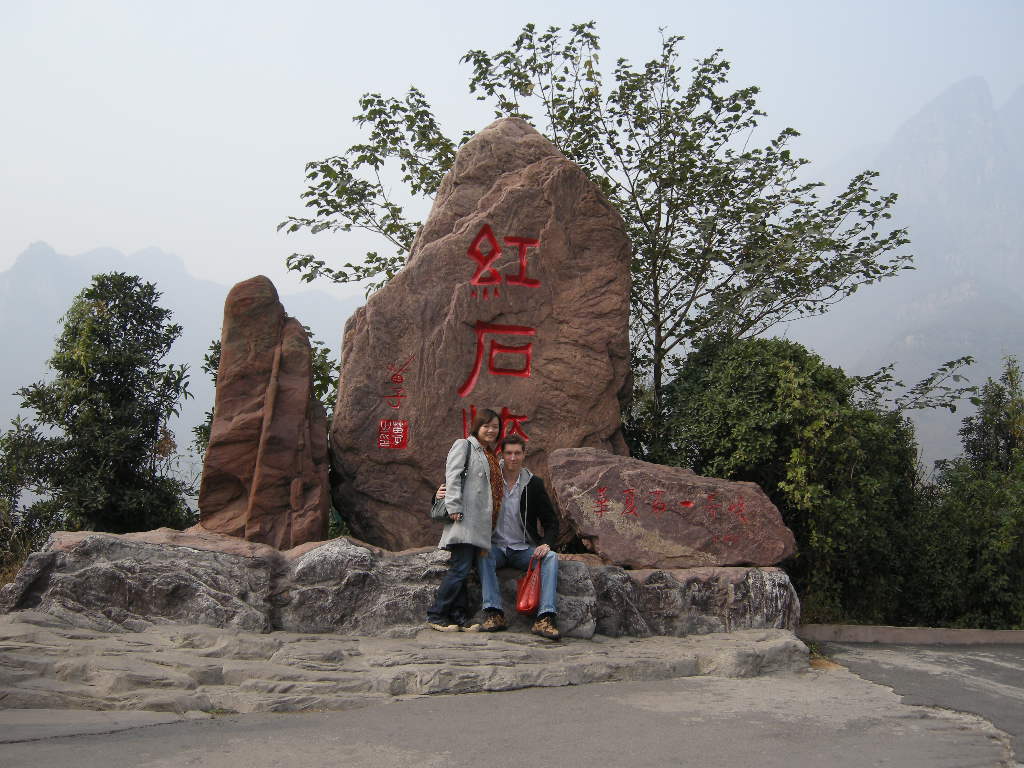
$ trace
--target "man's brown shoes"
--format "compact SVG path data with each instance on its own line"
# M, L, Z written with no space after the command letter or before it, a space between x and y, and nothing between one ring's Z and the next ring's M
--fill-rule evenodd
M485 619L479 630L481 632L494 632L506 630L508 626L504 614L497 611L488 611Z
M551 640L556 641L561 640L561 635L555 624L554 615L547 613L537 618L531 629L532 633Z

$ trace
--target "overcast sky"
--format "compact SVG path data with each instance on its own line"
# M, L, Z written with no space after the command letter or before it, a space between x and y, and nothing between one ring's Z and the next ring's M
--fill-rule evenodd
M721 46L734 65L732 85L758 84L769 128L791 125L803 133L796 150L824 167L839 161L850 151L886 140L902 121L951 84L973 74L986 78L998 106L1024 81L1024 4L1021 0L961 2L894 1L727 2L723 1L448 3L404 2L137 2L3 0L0 33L0 81L4 110L0 128L0 269L6 269L29 243L42 239L68 255L107 245L129 253L151 245L179 255L194 275L229 284L261 272L289 291L299 284L284 273L284 257L294 250L312 250L337 261L355 258L366 240L278 235L274 226L288 215L300 213L304 163L341 151L361 137L351 120L359 94L370 90L398 96L414 83L427 94L451 134L490 123L491 113L466 94L468 68L458 61L468 48L498 49L509 45L524 23L564 25L593 18L598 22L605 63L621 55L639 63L657 54L660 28L687 36L682 55L692 60Z

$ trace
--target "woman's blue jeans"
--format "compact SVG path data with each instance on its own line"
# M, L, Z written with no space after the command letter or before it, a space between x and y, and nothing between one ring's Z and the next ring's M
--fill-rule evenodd
M497 568L509 566L526 571L535 548L519 550L507 548L492 547L488 554L480 557L480 575L483 597L483 609L503 610L501 593L496 573ZM537 612L537 616L547 613L556 613L556 594L558 574L558 555L550 550L541 562L541 589L540 602Z
M464 593L465 582L472 568L476 553L478 548L470 544L453 544L448 547L451 554L448 570L437 590L434 601L427 613L427 621L433 623L447 623L452 616L453 610L460 609L465 612L464 597L460 600L460 593Z

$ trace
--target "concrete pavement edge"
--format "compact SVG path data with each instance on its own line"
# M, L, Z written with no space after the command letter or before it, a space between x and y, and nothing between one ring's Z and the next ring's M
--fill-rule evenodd
M881 626L874 625L824 624L805 624L797 628L796 635L805 642L867 643L921 645L980 645L984 644L1007 645L1024 645L1024 630L1000 630Z

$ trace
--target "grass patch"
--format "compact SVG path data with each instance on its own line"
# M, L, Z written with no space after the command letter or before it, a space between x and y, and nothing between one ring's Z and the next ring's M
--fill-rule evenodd
M806 643L809 650L809 664L811 668L823 670L838 669L845 668L839 664L831 660L825 653L821 645L818 643L811 641Z
M30 553L26 552L19 557L0 566L0 588L13 581L21 569Z

